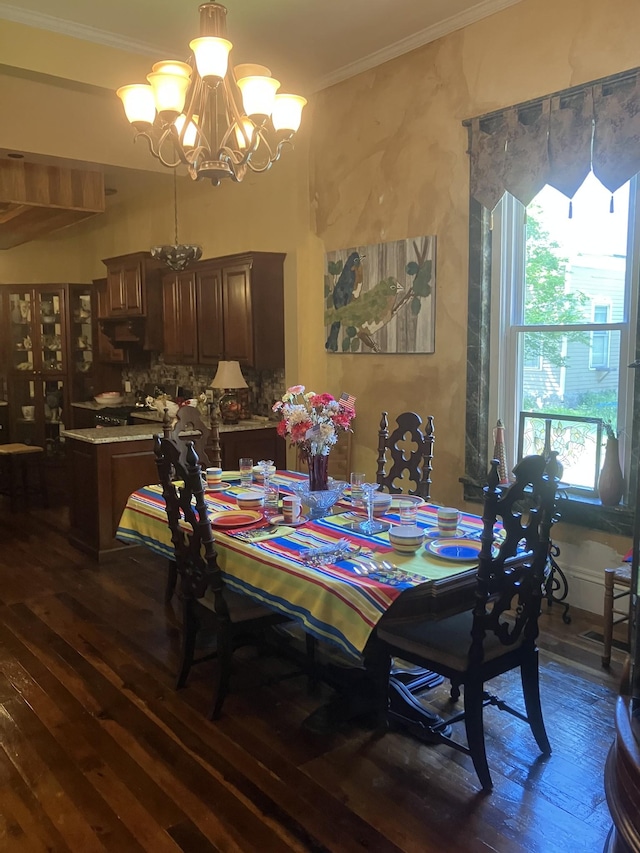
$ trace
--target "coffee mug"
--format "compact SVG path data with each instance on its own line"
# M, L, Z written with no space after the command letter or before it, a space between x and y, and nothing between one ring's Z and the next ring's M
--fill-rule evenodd
M24 420L34 420L35 414L35 406L29 405L25 405L27 406L22 406L22 412Z
M297 521L300 516L301 510L301 502L298 497L290 496L285 496L282 500L282 508L284 520L285 523L291 523Z
M457 509L449 507L440 507L437 511L437 518L438 528L441 534L455 534L460 518L460 513Z
M211 489L220 488L222 480L222 469L218 467L206 467L206 482L207 488Z

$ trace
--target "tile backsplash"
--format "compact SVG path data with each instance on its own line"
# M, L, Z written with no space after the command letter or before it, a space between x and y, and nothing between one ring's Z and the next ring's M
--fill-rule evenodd
M209 387L217 366L166 364L161 355L151 361L150 367L138 367L130 364L123 369L122 376L123 383L128 380L133 391L142 390L147 386L154 385L164 389L166 393L173 395L177 386L195 396ZM274 401L280 398L285 390L284 369L259 371L249 367L242 367L242 372L248 386L249 410L251 414L272 416L271 407Z

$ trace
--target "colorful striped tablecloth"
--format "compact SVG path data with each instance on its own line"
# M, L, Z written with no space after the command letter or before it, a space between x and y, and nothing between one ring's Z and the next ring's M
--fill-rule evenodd
M445 579L469 570L471 564L446 562L434 556L423 547L414 556L401 556L391 549L387 533L366 536L347 528L356 516L347 500L333 508L345 511L307 523L286 535L253 544L234 537L233 531L213 528L220 566L230 589L246 594L301 623L306 631L319 638L333 643L351 657L358 657L363 651L373 629L391 605L406 589L432 581ZM159 486L153 485L138 490L129 497L116 534L118 539L129 544L144 545L163 557L174 559L163 497ZM299 553L305 549L332 544L345 537L355 544L371 548L377 557L389 560L402 571L389 581L381 581L357 573L353 562L347 559L323 567L310 567L300 562ZM237 508L234 494L237 486L220 493L206 493L207 504L211 512ZM437 525L435 506L423 505L418 512L418 524L424 528ZM478 536L482 526L478 516L462 515L460 528L469 535ZM279 472L275 478L283 492L290 491L293 484L304 477L294 472ZM399 524L398 516L392 508L383 520Z

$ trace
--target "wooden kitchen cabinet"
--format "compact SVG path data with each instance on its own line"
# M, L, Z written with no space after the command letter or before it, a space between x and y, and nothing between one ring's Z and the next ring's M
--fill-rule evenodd
M167 361L204 364L215 363L222 359L233 360L258 369L272 369L284 367L284 328L283 253L248 253L199 262L183 273L164 274L163 281L164 356Z
M163 266L147 252L139 252L102 260L107 269L106 284L99 303L100 330L112 343L115 349L123 349L137 346L144 350L162 351L162 282Z

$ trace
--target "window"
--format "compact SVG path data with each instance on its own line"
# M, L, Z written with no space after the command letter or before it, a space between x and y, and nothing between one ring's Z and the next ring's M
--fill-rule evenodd
M610 331L600 329L591 333L590 363L589 365L592 370L607 370L609 367L610 343ZM593 308L593 317L594 323L599 323L606 324L609 320L610 306L596 304Z
M519 452L541 452L545 446L557 450L564 467L563 481L571 493L595 498L601 457L600 453L604 421L619 433L624 460L629 463L634 375L627 367L635 359L634 287L638 274L637 247L633 239L633 223L638 202L635 178L616 191L610 213L611 195L591 173L573 199L573 217L569 218L568 198L549 186L544 187L527 208L507 193L494 211L492 232L491 323L489 373L489 429L500 417L507 430L510 468Z

